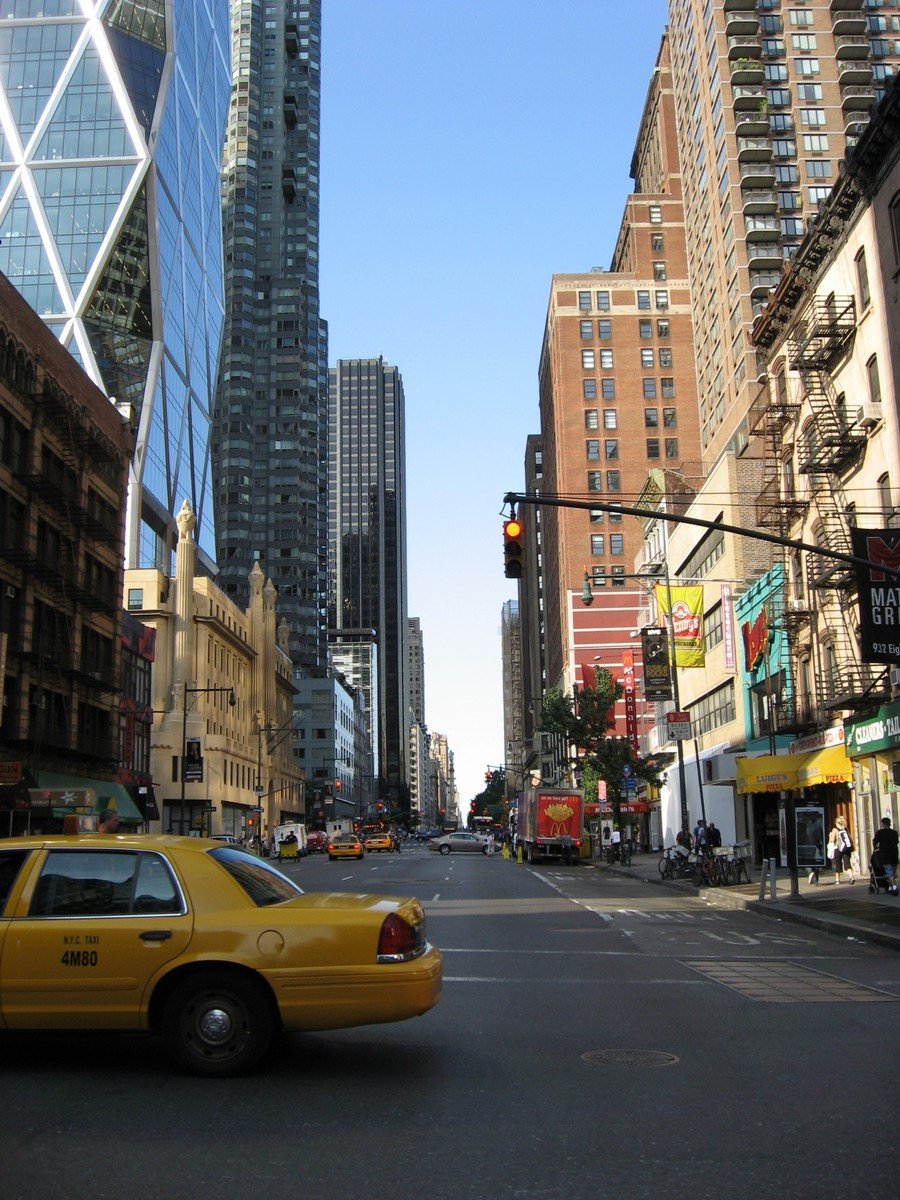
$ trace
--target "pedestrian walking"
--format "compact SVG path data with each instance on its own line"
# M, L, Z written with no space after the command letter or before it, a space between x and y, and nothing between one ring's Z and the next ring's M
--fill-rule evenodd
M570 865L572 861L572 839L567 829L563 833L560 839L560 843L563 859L565 864Z
M716 826L714 822L710 821L707 830L707 837L708 845L713 849L718 848L722 846L722 838L721 833Z
M900 863L900 836L897 831L892 828L891 817L884 816L881 822L881 827L875 834L873 840L873 851L878 854L890 894L898 896L898 863Z
M695 827L693 833L694 851L698 853L706 850L708 843L708 838L705 819L700 818Z
M495 841L494 834L492 831L488 834L487 843L487 853L490 857L494 854L495 846Z
M835 886L839 885L841 881L841 876L845 871L849 876L849 885L855 882L851 866L851 856L854 846L847 827L846 819L842 816L838 816L829 835L828 846L828 856L831 860L835 875Z

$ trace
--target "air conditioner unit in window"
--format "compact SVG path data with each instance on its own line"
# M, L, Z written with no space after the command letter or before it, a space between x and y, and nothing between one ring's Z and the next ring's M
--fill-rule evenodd
M856 409L854 417L854 425L867 429L872 428L879 424L882 418L881 411L881 404L870 401L865 401Z
M788 602L789 611L797 613L802 613L807 611L807 603L805 600L798 598L791 598Z
M891 667L889 673L889 678L891 687L900 687L900 667Z

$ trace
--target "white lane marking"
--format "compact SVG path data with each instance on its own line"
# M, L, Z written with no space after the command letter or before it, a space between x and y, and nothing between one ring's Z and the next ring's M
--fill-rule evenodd
M433 898L434 901L438 900L440 897L440 893L436 893Z
M494 977L464 976L456 977L443 975L443 983L488 983L505 984L526 982L534 985L534 979L521 977ZM615 987L628 986L654 986L676 984L687 986L695 986L702 985L703 980L696 980L665 977L657 979L637 980L629 981L629 985L625 985L619 980L615 981ZM577 984L596 984L596 980L577 977L567 978L557 977L547 983L568 985Z

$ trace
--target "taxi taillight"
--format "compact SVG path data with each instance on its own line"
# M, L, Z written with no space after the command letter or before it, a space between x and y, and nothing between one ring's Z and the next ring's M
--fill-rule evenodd
M424 945L424 926L412 926L397 913L390 913L382 923L379 937L377 957L378 962L390 962L406 960L421 952Z

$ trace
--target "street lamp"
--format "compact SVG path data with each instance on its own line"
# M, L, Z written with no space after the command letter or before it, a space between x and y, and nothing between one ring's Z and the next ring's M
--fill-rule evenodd
M183 710L182 749L181 763L180 832L183 836L185 825L186 797L187 720L189 708L188 695L215 694L229 693L229 698L228 702L230 707L236 706L237 700L233 687L218 687L194 688L184 687Z

